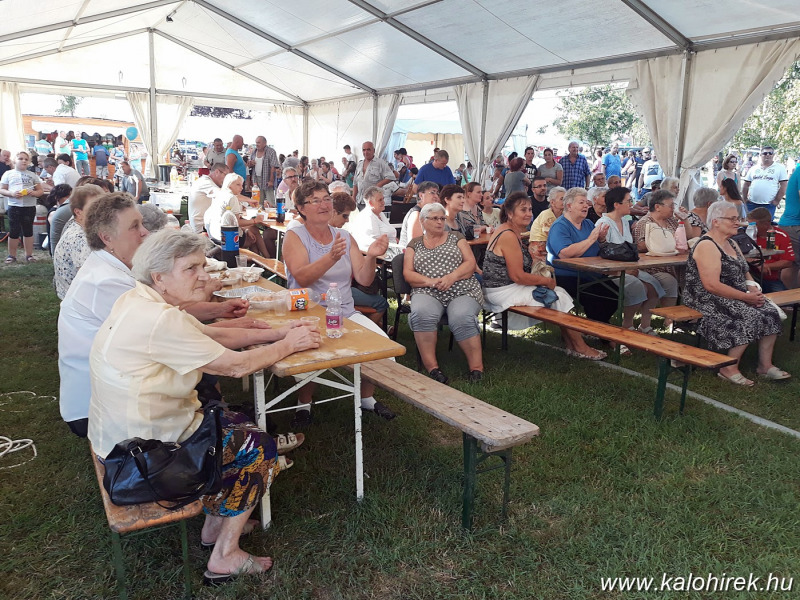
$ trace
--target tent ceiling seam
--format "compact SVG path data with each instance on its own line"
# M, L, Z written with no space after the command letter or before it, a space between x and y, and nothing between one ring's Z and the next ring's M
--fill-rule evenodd
M311 63L318 67L331 73L357 87L372 94L377 93L374 89L364 83L349 76L329 65L293 47L286 42L254 26L242 21L226 11L204 0L192 0L197 5L219 15L258 36L276 45L306 61Z
M482 79L487 79L487 74L477 67L459 57L443 47L437 44L430 39L420 34L396 19L391 15L380 10L371 5L364 0L347 0L352 4L371 14L408 37L416 41L430 50L476 76ZM423 7L422 6L411 9L405 12L411 12Z
M691 40L685 36L677 29L668 22L659 14L640 0L620 0L624 4L643 19L650 25L669 39L674 43L682 50L691 49L693 44Z
M82 15L88 7L91 1L92 0L84 0L83 4L79 8L73 21L73 25L68 28L61 41L58 47L58 49L60 52L64 45L67 41L74 29L76 25L77 26Z

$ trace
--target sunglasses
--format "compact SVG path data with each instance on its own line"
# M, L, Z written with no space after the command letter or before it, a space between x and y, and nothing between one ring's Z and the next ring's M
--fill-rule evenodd
M761 153L762 156L770 156L774 154L774 153L770 151L766 151Z

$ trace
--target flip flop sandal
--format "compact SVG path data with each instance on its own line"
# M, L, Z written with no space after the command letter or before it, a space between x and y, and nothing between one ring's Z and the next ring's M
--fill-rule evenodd
M248 535L253 532L260 523L258 520L250 519L246 523L240 535L240 539ZM215 547L215 542L205 542L201 539L200 546L201 544L201 548L211 550Z
M278 458L278 462L280 466L280 472L290 469L294 465L294 461L288 459L284 456L280 455Z
M26 260L29 263L33 263L37 262L37 259L33 256L28 256L27 255Z
M7 257L4 262L7 264L11 264L12 263L17 262L17 258L13 256L7 256Z
M741 373L737 373L729 377L724 375L721 373L717 373L718 377L719 377L737 385L748 387L752 387L754 384L754 382L744 377Z
M268 572L272 567L264 569L260 564L255 561L253 556L249 554L247 558L235 573L223 574L206 570L204 574L204 585L211 586L216 586L233 581L239 577L245 575L259 574Z
M759 373L758 376L763 379L779 381L780 380L785 380L791 378L791 375L787 372L773 366L765 373Z
M566 353L568 356L583 359L594 361L601 361L608 357L606 352L597 350L598 355L594 356L584 354L572 349L566 349Z
M277 448L278 454L284 454L298 447L303 443L305 438L303 433L291 433L279 434L276 438Z

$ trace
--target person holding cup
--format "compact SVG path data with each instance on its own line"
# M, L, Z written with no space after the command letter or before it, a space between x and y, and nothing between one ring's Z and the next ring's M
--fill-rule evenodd
M27 170L30 160L30 155L26 152L18 152L14 168L5 171L0 179L0 195L7 197L7 210L9 218L8 253L5 263L10 264L16 262L20 235L22 239L27 262L36 262L33 252L33 224L36 213L36 200L44 194L40 178L34 173Z

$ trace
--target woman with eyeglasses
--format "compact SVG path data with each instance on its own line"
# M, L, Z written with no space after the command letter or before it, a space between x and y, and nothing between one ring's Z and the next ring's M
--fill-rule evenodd
M718 173L716 179L717 187L720 191L722 189L721 184L723 180L729 179L733 181L737 188L741 188L738 171L738 157L733 154L728 154L723 161L722 167Z
M362 286L368 286L373 282L376 272L376 259L388 250L388 239L384 234L372 243L363 255L348 232L332 226L329 222L334 212L333 201L326 186L320 182L309 181L302 184L294 192L295 206L304 219L304 224L286 231L283 252L286 267L289 288L309 288L321 295L327 291L331 283L337 283L342 299L342 315L363 327L381 335L387 336L374 322L355 310L351 283L354 278ZM292 421L292 426L299 429L312 424L311 405L314 384L308 384L298 391L298 408ZM361 383L362 409L374 412L388 421L396 416L389 408L373 399L374 385L367 383Z
M776 305L767 301L759 285L750 277L748 264L737 244L730 238L738 232L741 222L736 205L720 200L709 207L707 215L709 230L692 249L688 258L686 280L683 299L685 304L704 314L697 332L707 340L709 350L725 352L738 361L734 364L720 369L718 376L737 385L751 386L755 383L740 372L740 360L749 343L758 342L758 363L756 371L759 377L770 380L788 379L791 375L772 364L774 344L782 329L780 316Z
M446 384L450 380L440 369L436 355L439 322L446 312L451 332L467 358L469 383L479 383L483 377L483 366L480 333L477 317L483 303L483 296L480 285L473 275L476 265L472 250L460 232L447 230L445 209L442 204L435 202L422 207L419 218L423 228L423 235L410 241L404 255L403 276L412 289L409 322L423 363L431 378Z

